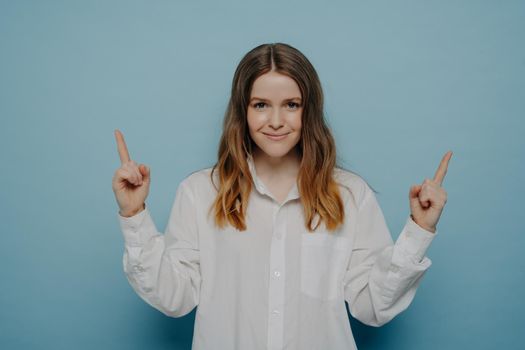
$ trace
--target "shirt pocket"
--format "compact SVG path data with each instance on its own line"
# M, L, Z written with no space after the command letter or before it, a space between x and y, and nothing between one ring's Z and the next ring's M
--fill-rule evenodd
M332 233L318 232L313 233L302 233L301 238L301 260L300 264L301 268L301 278L300 289L302 293L316 299L325 300L333 299L339 296L342 291L342 281L346 269L347 253L350 248L351 241L349 238L336 236Z

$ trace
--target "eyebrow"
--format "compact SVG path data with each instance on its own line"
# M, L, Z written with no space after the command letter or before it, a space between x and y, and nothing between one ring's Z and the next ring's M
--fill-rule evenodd
M263 98L257 97L253 97L250 99L250 103L253 100L257 100L266 101L268 102L269 100ZM286 99L283 101L288 101L297 100L301 101L303 100L299 97L294 97Z

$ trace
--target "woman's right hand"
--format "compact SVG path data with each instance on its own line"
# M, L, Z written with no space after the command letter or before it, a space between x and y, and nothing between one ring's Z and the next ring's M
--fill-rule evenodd
M119 213L121 216L128 217L136 215L145 208L145 201L149 193L150 179L150 169L146 165L137 163L131 160L122 133L116 128L115 134L118 150L121 162L121 167L117 169L113 177L112 186L118 205L120 209Z

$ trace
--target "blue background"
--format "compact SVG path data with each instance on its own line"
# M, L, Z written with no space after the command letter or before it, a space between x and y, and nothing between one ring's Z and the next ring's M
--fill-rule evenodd
M118 209L111 186L111 178L120 164L113 132L117 127L124 133L132 159L150 165L153 179L148 203L159 230L164 230L177 185L191 171L213 165L234 69L246 51L264 42L286 42L302 51L316 67L325 91L327 119L336 137L341 164L361 174L375 189L393 237L397 238L409 212L408 187L432 177L445 151L454 151L443 186L449 198L438 225L439 234L427 253L433 263L409 308L385 326L376 329L351 321L359 349L522 349L525 320L525 278L523 200L525 196L525 44L525 2L519 1L413 1L344 1L329 3L297 1L205 1L0 1L0 84L1 226L0 349L190 349L195 311L182 318L168 318L139 299L126 281L122 268L123 241L117 219Z

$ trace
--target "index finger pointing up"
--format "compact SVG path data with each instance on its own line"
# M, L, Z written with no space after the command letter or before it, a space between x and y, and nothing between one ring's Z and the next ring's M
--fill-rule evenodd
M434 179L439 185L441 185L446 174L448 166L449 161L452 155L452 151L448 151L443 157L439 166L435 174Z
M127 147L125 143L124 138L121 132L117 129L115 129L115 134L117 145L118 150L120 158L122 164L129 161L131 159L130 158Z

